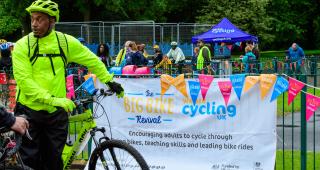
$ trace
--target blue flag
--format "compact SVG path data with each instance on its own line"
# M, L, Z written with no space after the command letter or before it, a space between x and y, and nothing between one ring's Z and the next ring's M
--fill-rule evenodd
M289 85L288 81L284 78L280 76L278 76L276 81L272 95L270 102L274 101L276 98L288 89Z
M239 100L240 100L241 95L245 80L245 74L236 74L234 75L230 75L230 80L232 84L233 88L234 89Z
M94 82L92 77L91 77L85 81L82 85L82 86L89 94L93 95L95 91L95 89Z
M196 101L198 97L198 95L200 91L200 83L196 81L188 81L189 85L190 95L194 105L196 104Z

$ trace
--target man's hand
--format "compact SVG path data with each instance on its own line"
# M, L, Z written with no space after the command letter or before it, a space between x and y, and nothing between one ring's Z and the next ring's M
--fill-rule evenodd
M113 81L109 81L111 82L106 83L109 87L111 91L115 92L118 97L118 98L122 98L124 95L124 90L122 86L120 86L122 85L118 83Z
M11 126L11 128L12 130L17 132L21 134L22 135L24 135L26 131L29 127L29 123L28 122L25 118L21 117L16 117L15 123Z
M66 112L69 112L74 111L72 110L76 107L73 101L67 98L57 98L55 97L50 104L50 105L58 107L62 107Z

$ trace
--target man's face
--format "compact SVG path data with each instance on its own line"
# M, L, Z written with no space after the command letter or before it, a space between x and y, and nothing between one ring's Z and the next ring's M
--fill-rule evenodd
M49 27L51 30L51 25L53 25L55 21L54 20L54 19L49 17L47 14L39 12L32 12L31 17L31 27L33 32L35 36L40 38L46 35L46 34L49 30Z
M293 44L292 45L292 49L295 50L297 49L297 44L295 43Z
M197 42L197 46L200 47L204 46L203 45L203 42Z
M175 50L177 46L173 45L172 48L174 50Z

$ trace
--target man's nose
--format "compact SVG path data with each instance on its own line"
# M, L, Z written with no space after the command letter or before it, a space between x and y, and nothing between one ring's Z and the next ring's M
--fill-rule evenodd
M33 27L37 27L38 26L38 22L34 20L32 21L31 22L31 26Z

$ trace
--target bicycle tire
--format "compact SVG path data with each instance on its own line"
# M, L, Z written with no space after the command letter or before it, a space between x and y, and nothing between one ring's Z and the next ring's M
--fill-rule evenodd
M136 169L149 170L149 167L144 159L140 153L133 147L125 142L118 140L109 140L101 143L99 147L95 148L91 155L89 162L89 170L96 170L96 167L99 156L100 158L99 154L103 153L104 155L104 151L111 149L120 149L119 153L124 151L135 160L137 164L133 166L130 159L129 161L130 164L126 164L127 160L123 160L126 161L126 162L122 162L120 163L121 169L120 167L121 170L126 169ZM108 169L117 169L114 165L117 163L114 163L110 155L109 154L107 158L106 165L109 161ZM123 159L122 157L119 159L119 155L127 158L128 157L123 155L119 154L118 153L117 160L117 161ZM111 160L113 162L110 164ZM110 154L109 151L107 152ZM117 153L117 151L114 152Z

